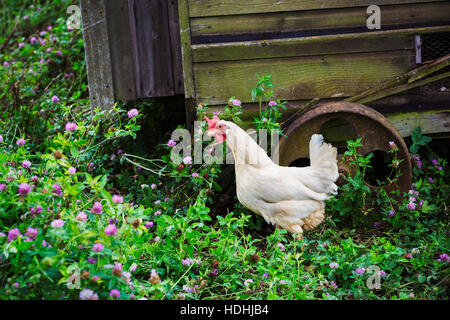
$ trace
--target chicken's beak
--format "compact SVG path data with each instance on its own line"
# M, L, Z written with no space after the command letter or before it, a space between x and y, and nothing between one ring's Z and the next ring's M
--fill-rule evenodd
M207 136L215 136L218 132L218 130L214 128L213 129L209 129L207 132Z
M214 128L210 129L209 129L207 133L207 136L214 136L218 143L223 143L226 139L226 134L222 133L222 131L218 129Z

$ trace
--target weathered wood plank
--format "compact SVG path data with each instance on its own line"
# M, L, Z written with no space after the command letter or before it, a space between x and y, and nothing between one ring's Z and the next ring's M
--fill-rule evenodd
M128 101L137 99L136 91L135 72L133 61L133 57L129 13L128 0L106 0L107 23L109 38L112 70L115 100Z
M375 37L371 34L360 34L362 33L299 38L280 39L231 43L206 44L202 45L193 45L192 49L194 62L204 62L257 59L262 58L274 58L317 55L348 53L359 53L379 51L404 50L411 50L414 48L412 35L387 32L381 36Z
M83 33L86 56L87 74L88 78L91 107L99 106L103 108L111 108L114 104L113 78L112 74L108 32L107 28L105 0L80 0L82 19Z
M170 33L171 44L172 60L174 79L174 88L175 94L184 94L184 86L183 73L182 62L180 38L180 27L178 11L178 4L176 0L169 0L168 3L168 13Z
M382 113L396 128L403 138L410 136L413 130L418 126L422 127L423 134L430 134L450 132L450 109L444 109L440 110L431 110L419 112L412 112ZM257 104L247 104L243 107L245 111L241 118L243 122L239 125L245 129L253 128L253 118L258 116L259 110ZM298 110L298 107L307 103L307 101L293 101L288 108L283 114L282 121L286 120ZM218 111L223 112L225 106L216 106L211 108L210 112L214 112ZM329 99L322 101L322 103L336 101L336 99Z
M192 45L192 53L194 62L204 62L238 60L265 58L287 57L329 54L400 50L402 49L409 50L414 48L412 37L417 34L423 34L433 32L441 32L445 31L450 32L450 26L445 26L421 28L413 28L397 30L382 31L378 31L367 33L357 33L295 38L237 42Z
M408 79L408 83L410 83L429 75L450 65L450 54L447 54L447 55L440 58L432 62L429 62L414 70L409 73L408 74L409 78Z
M414 82L387 89L368 96L358 100L356 102L363 104L368 103L372 101L378 100L385 97L400 93L418 87L422 86L426 84L446 78L450 77L450 71L445 73L440 74L430 77Z
M265 13L302 10L326 9L331 8L366 7L373 5L380 5L400 4L419 3L443 1L446 0L356 0L286 0L282 1L276 0L248 0L244 1L240 0L189 0L189 11L190 17L217 16L243 14Z
M411 70L406 73L400 74L393 80L391 80L379 86L374 86L368 90L350 98L345 101L364 103L375 101L386 96L392 95L399 92L402 90L408 90L418 85L410 86L411 83L431 74L447 66L450 62L450 54L432 62L421 66L413 70ZM424 79L424 82L419 83L419 86L429 82L436 81L436 78L432 79ZM442 79L443 77L438 78Z
M194 80L193 65L191 47L191 36L189 16L189 10L187 0L178 0L178 6L180 29L180 36L182 56L183 73L184 83L184 88L186 99L192 99L195 95Z
M137 94L139 98L170 96L174 94L174 87L172 63L172 56L170 42L167 2L163 1L139 0L130 0L131 16L130 20L134 23L132 27L134 38L133 42L135 53L135 68L137 75Z
M224 104L230 96L235 96L244 102L251 102L250 92L256 81L256 73L273 74L272 81L277 84L275 95L279 98L285 100L300 100L304 99L353 96L378 84L383 83L409 70L414 63L414 53L410 51L394 51L390 52L384 52L332 55L275 59L265 59L224 62L200 63L194 64L196 93L196 101L213 105Z
M210 37L220 35L242 35L268 33L283 33L321 31L329 31L335 33L339 29L357 28L367 30L367 20L366 8L348 8L344 9L335 9L304 11L291 11L275 13L195 18L191 19L191 27L192 37ZM381 23L382 30L404 25L417 26L427 23L435 24L450 22L450 1L434 3L422 3L407 5L391 5L382 8Z
M396 128L400 133L402 137L406 137L410 136L412 132L416 127L421 126L423 134L430 134L439 133L450 132L450 109L446 109L448 110L444 110L421 112L416 112L395 114L391 114L385 115Z

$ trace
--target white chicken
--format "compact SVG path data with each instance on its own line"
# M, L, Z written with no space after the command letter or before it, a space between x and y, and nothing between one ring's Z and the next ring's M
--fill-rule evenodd
M311 138L309 148L311 166L305 167L286 167L277 165L269 158L264 150L242 129L233 122L221 120L216 116L212 119L206 118L209 127L208 136L214 136L219 143L226 141L233 154L235 162L236 186L238 200L244 206L255 213L261 215L267 222L288 230L292 235L300 234L305 230L309 230L320 224L324 218L325 201L338 191L335 182L338 177L337 154L336 149L329 144L323 142L323 135L314 134Z

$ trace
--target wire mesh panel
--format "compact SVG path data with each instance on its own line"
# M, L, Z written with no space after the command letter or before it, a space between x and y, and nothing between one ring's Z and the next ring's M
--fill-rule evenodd
M422 61L427 61L436 59L446 55L450 53L450 35L449 31L444 33L436 33L426 34L422 35Z
M450 32L443 32L439 33L435 33L425 34L421 36L422 40L421 48L422 54L422 62L426 62L428 61L437 59L449 54L450 54ZM445 91L450 90L450 78L445 78L438 81L433 82L428 84L427 87L438 91ZM435 73L437 74L435 75L444 73L450 71L450 66L449 66Z

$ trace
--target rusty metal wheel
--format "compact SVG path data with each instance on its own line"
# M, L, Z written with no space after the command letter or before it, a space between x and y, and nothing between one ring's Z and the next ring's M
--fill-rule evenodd
M376 111L360 104L348 102L334 102L321 105L309 111L295 119L284 132L288 136L280 138L279 153L280 165L307 165L309 157L309 143L311 135L322 132L326 141L337 147L338 151L339 168L341 175L347 174L352 170L346 163L343 154L346 148L346 141L350 139L354 140L358 137L362 137L363 146L358 149L359 154L366 155L373 151L380 159L387 156L390 149L389 142L393 141L399 149L398 158L402 160L399 167L401 174L400 178L394 183L382 185L387 191L398 189L403 192L407 192L411 188L412 172L408 149L402 137L393 125L383 115ZM375 171L385 172L388 164L378 162L373 165ZM371 181L365 181L372 188L382 187Z

